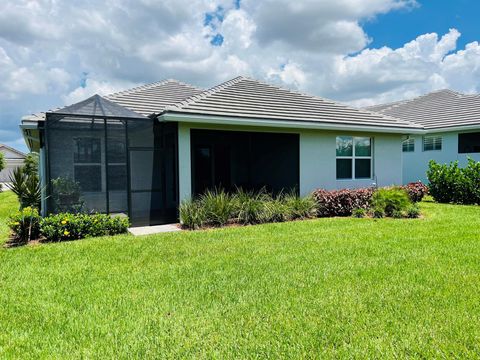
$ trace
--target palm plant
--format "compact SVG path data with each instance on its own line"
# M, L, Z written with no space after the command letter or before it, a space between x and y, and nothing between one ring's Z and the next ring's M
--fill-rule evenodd
M38 176L31 174L30 175L25 171L24 167L19 167L14 170L10 176L10 183L9 188L17 195L20 205L20 210L26 207L30 207L39 209L41 200L41 188Z

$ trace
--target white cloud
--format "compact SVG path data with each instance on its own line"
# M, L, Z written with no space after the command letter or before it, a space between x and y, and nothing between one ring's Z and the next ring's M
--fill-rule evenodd
M80 86L75 89L62 97L64 105L68 105L76 103L96 94L101 95L106 95L139 85L140 84L126 83L115 83L103 81L99 81L92 79L85 79L85 86Z
M267 74L268 78L273 81L279 81L283 83L288 85L293 88L299 89L304 87L307 77L298 64L292 63L288 63L283 66L280 70L275 69L271 69Z
M456 48L460 33L454 29L445 34L424 34L396 49L385 47L378 49L369 48L371 34L367 34L361 24L378 15L401 9L415 9L415 0L242 0L240 9L235 8L233 0L107 0L101 3L96 0L78 3L46 0L5 0L0 3L0 114L0 142L17 141L19 118L25 114L79 101L95 93L105 94L143 83L173 78L207 87L243 74L320 95L360 105L399 99L444 87L470 92L480 91L480 45L475 41L462 49ZM213 46L209 41L219 33L223 38L222 46ZM205 23L207 13L211 14L211 23Z
M337 0L323 1L309 0L301 1L279 0L267 0L261 1L245 0L246 9L250 10L257 26L256 36L259 43L265 46L274 43L283 43L294 49L305 51L316 51L326 53L346 54L361 50L368 42L368 37L359 24L360 20L373 17L381 13L385 13L394 9L410 7L414 5L416 1L398 0Z
M401 99L422 94L437 89L450 87L457 90L470 92L480 90L477 88L480 78L480 49L477 43L468 44L465 50L455 51L457 41L461 34L454 28L440 38L434 33L421 35L398 49L393 49L386 47L379 49L366 49L354 56L337 57L329 76L330 88L326 90L332 94L340 94L345 100L349 100L356 105L363 105Z

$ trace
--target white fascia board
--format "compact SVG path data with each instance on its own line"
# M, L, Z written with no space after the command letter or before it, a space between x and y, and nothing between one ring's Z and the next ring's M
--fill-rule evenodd
M20 129L23 130L28 130L26 129L34 130L38 129L38 123L34 122L30 122L32 123L23 123L19 125Z
M479 130L480 132L480 123L476 125L455 126L449 127L445 127L430 129L425 130L425 133L438 133L453 132L462 131Z
M388 133L409 134L423 134L425 131L421 128L408 128L380 126L358 125L320 123L311 121L296 121L282 120L262 119L242 118L218 116L195 115L189 114L165 113L156 117L160 121L166 121L181 122L198 123L230 125L238 125L264 127L275 127L295 129L306 129L329 130L368 132Z

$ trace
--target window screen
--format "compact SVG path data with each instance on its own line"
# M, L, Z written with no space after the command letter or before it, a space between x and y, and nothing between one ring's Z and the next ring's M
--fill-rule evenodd
M415 139L413 138L407 137L409 138L405 138L402 143L402 151L405 152L414 152L415 150Z
M74 167L74 171L75 181L80 185L80 189L85 192L98 192L102 191L102 187L101 178L102 180L101 171L101 165L79 165Z
M441 150L442 148L442 137L440 136L435 135L432 135L428 136L424 136L423 141L423 150L426 151Z

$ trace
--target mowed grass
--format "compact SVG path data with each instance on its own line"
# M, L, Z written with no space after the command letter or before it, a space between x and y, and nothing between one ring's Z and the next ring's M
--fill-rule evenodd
M421 204L425 219L411 220L338 218L192 232L182 232L143 237L122 236L0 250L0 358L350 358L480 358L480 207L441 205L425 202ZM15 208L7 194L0 194L0 213L5 214L7 206Z

